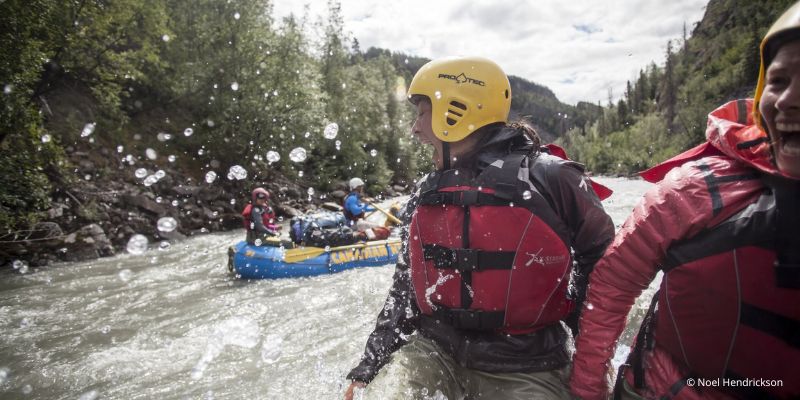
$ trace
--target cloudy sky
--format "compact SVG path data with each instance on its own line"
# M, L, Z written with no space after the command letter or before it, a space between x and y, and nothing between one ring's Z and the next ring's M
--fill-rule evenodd
M640 69L651 62L663 63L667 39L681 39L685 22L689 32L702 17L708 0L479 0L381 0L341 0L345 30L358 40L363 50L373 46L423 57L432 58L453 55L473 55L487 57L497 62L506 72L548 86L562 102L573 104L580 100L605 103L611 88L615 99L623 93L626 81L634 78ZM309 7L312 21L327 16L326 2L305 0L274 0L274 16L281 17L292 13L301 17L305 4Z

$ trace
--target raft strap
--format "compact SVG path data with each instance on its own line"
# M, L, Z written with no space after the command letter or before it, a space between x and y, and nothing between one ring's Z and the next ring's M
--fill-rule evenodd
M513 264L516 253L508 251L488 251L472 249L459 248L453 249L434 244L427 244L423 246L423 253L425 260L434 260L434 268L445 269L455 269L461 271L502 270L512 269Z

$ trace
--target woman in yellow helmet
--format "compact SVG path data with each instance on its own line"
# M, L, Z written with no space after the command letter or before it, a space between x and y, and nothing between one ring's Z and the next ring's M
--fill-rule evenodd
M507 123L512 95L507 77L499 66L488 59L459 57L430 61L417 72L408 90L409 100L417 107L417 119L412 129L419 141L433 146L436 169L420 181L409 203L402 262L398 263L393 285L359 365L347 375L352 382L344 397L352 399L353 389L370 383L396 350L395 372L400 375L401 387L385 388L379 397L420 398L440 393L450 399L500 399L569 398L565 377L569 368L568 333L562 322L576 328L575 310L579 307L587 275L613 236L613 226L581 165L549 154L532 128L522 123Z
M660 270L665 273L627 363L619 371L614 398L727 399L800 399L800 194L800 2L793 5L769 30L761 45L761 71L754 100L737 100L724 105L710 114L706 142L643 173L644 178L657 183L625 223L593 274L587 301L591 305L581 316L581 333L577 339L571 386L573 394L584 399L606 399L607 365L632 303Z

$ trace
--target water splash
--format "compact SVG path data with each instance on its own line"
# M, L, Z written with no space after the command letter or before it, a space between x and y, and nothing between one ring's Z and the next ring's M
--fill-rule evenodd
M93 122L91 123L87 123L82 130L81 134L79 135L82 137L86 137L90 136L94 132L96 125L97 124Z
M140 255L144 253L147 249L148 243L148 239L144 235L138 234L134 234L129 240L127 244L126 249L130 254L136 255Z
M161 217L157 222L157 229L162 232L171 232L176 229L178 224L176 220L172 217Z
M294 162L301 162L305 161L307 157L307 153L305 149L302 147L298 147L293 149L292 149L289 155L290 160Z
M246 178L248 173L247 172L242 166L238 165L231 166L228 172L227 177L230 180L242 180Z
M335 139L338 133L339 127L337 123L334 122L329 124L324 128L323 134L324 138L329 139Z
M205 181L210 184L211 183L212 183L217 179L217 175L216 172L212 171L208 171L205 176Z
M226 346L233 346L251 349L257 345L260 337L260 328L256 322L248 318L240 316L236 316L218 323L208 338L208 342L205 350L201 358L192 370L191 378L195 380L202 378L205 371L218 355L220 355Z

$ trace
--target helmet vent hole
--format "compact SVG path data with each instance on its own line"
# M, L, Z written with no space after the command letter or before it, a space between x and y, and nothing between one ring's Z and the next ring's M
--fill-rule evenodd
M507 88L505 91L505 98L508 99L509 97L509 92Z
M457 122L457 121L451 118L446 118L446 121L448 125L452 126L456 124Z
M467 106L464 104L457 101L451 101L450 104L452 106L462 110L465 111L467 110Z

